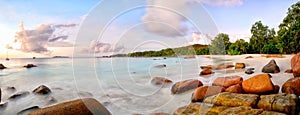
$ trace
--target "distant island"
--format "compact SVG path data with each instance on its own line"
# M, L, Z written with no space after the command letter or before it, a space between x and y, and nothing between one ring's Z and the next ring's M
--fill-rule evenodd
M65 56L54 56L51 58L69 58L71 57Z

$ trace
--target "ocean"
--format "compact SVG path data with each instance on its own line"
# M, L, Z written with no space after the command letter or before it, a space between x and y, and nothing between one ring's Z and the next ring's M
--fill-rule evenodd
M220 56L213 56L210 58L203 56L196 56L196 58L188 59L181 57L167 57L165 60L163 57L139 58L129 58L125 57L121 58L48 58L26 59L12 59L9 61L1 61L7 68L0 71L0 86L2 90L2 102L8 102L7 107L3 109L0 109L0 113L4 115L16 114L20 111L33 106L38 106L41 108L53 105L58 103L72 100L80 98L93 97L103 104L113 114L129 114L136 113L147 114L155 112L160 112L173 113L179 107L190 103L192 92L176 95L172 95L170 90L172 85L162 86L150 84L153 77L164 77L172 80L173 83L188 79L197 79L202 81L206 85L210 85L216 77L234 75L243 75L244 79L251 76L244 75L244 71L236 71L233 69L222 70L218 71L210 77L199 77L200 69L200 65L216 65L222 63L234 64L236 62L241 60L246 62L249 67L260 68L265 60L251 60L246 61L239 56L228 57ZM31 92L40 85L46 85L51 89L52 93L48 95L37 95L32 93L16 100L8 100L8 97L18 92L25 91ZM274 75L276 79L272 82L279 84L291 76L289 75L285 78L278 78L285 73L281 72L280 74ZM39 66L28 69L22 66L31 63ZM287 59L281 59L278 63L286 68L288 64L285 64ZM13 92L5 89L8 87L15 87L17 91ZM57 101L49 104L49 100L54 98ZM254 61L258 64L252 65ZM166 68L161 66L166 64Z

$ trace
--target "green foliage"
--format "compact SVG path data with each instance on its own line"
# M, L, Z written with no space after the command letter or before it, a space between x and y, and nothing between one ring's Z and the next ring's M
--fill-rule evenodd
M227 34L221 33L217 35L214 39L213 41L212 39L210 50L212 54L222 54L222 55L226 54L226 49L228 49L230 44L229 40L229 36Z
M280 44L278 47L282 48L284 54L285 53L293 53L300 52L300 14L300 1L295 4L294 4L289 8L288 9L287 15L283 20L283 21L279 26L278 36Z
M257 21L259 22L254 22L256 23L252 25L251 31L252 35L250 39L250 42L251 46L250 44L251 53L262 53L262 49L265 44L268 44L269 41L274 39L275 38L275 34L276 34L274 29L268 29L268 26L263 25L261 21Z
M210 51L208 47L204 48L200 48L196 50L196 54L199 55L209 55L210 53Z

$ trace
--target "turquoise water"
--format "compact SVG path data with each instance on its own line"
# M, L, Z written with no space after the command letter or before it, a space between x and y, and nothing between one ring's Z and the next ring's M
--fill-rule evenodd
M150 82L153 77L165 77L172 80L174 82L186 79L198 79L208 85L214 77L199 77L200 67L198 66L203 65L223 63L224 62L217 59L204 58L203 56L199 56L194 59L187 59L172 57L166 59L160 58L156 58L159 60L154 60L154 58L73 58L55 58L33 59L12 59L9 61L2 61L3 64L8 67L8 69L0 70L0 86L2 89L2 102L8 102L8 105L5 109L1 110L1 114L14 114L26 108L33 106L45 107L62 102L79 98L92 97L96 99L103 104L114 114L150 113L151 112L164 112L171 113L177 108L190 102L191 92L180 95L172 96L170 90L171 86L164 87L152 85ZM29 95L14 101L6 100L9 96L17 92L23 91L30 91L42 84L48 86L53 92L47 96L42 96L31 94ZM28 69L21 67L29 63L37 65L38 67ZM16 88L16 92L10 92L4 88L8 86L12 86ZM49 96L56 98L57 102L48 104ZM162 64L166 64L166 67L155 67ZM223 75L222 73L214 75L217 76Z

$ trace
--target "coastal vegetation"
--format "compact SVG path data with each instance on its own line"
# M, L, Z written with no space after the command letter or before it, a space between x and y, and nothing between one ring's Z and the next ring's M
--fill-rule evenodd
M251 28L251 36L249 42L248 42L243 39L239 39L234 42L230 42L229 34L224 33L220 33L212 40L210 45L204 45L196 44L188 46L176 48L170 48L164 49L157 51L151 51L135 52L127 54L120 54L112 55L112 57L122 57L126 56L133 57L152 57L169 56L192 55L198 55L221 54L235 55L248 54L288 54L300 52L300 9L300 1L291 6L288 10L286 17L284 18L282 22L279 26L279 30L276 32L274 28L270 28L266 25L264 25L262 21L258 21L253 24Z

